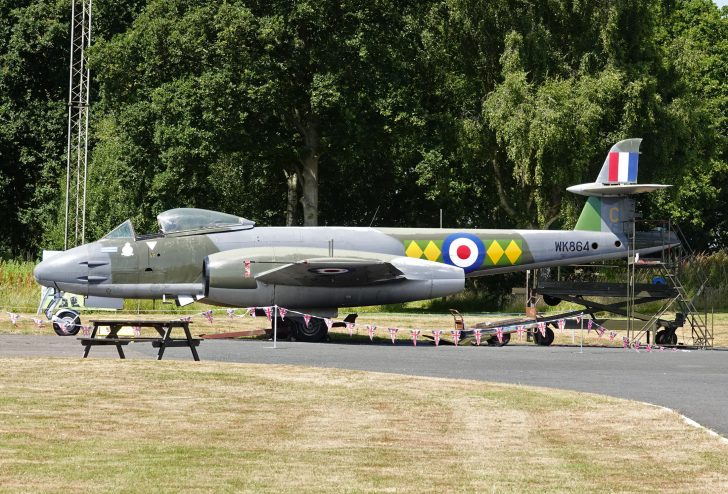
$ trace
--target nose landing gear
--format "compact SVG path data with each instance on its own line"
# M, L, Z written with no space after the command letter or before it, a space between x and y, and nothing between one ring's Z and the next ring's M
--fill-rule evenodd
M51 318L54 331L60 336L72 336L77 334L81 327L81 319L79 314L75 311L67 309L62 309Z
M67 304L63 297L64 293L59 290L51 288L47 288L44 292L38 312L40 313L50 296L52 299L44 311L45 315L52 323L53 328L56 334L60 336L72 336L77 334L81 328L81 320L79 312L75 310L69 309ZM53 312L58 306L62 307L54 315ZM70 299L75 303L75 296Z

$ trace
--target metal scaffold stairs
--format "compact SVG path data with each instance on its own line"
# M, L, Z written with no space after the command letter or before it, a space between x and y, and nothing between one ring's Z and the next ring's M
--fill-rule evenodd
M675 224L665 223L666 238L678 238L680 242L678 246L665 247L661 252L661 259L657 261L652 260L639 263L635 262L631 265L643 269L659 269L659 274L665 284L674 290L671 296L662 306L641 328L632 332L630 340L637 341L654 326L663 327L667 330L664 341L660 341L660 331L656 337L656 343L660 344L677 345L677 338L674 333L676 329L689 326L689 334L683 333L681 345L685 345L700 348L711 348L713 344L713 331L708 319L707 278L696 260L696 256L679 227ZM680 273L684 273L689 268L694 293L682 282ZM666 324L665 317L673 309L675 313L675 320ZM633 284L635 278L633 274L629 282ZM702 304L702 310L697 307Z
M712 328L708 323L708 303L706 295L707 279L700 266L696 261L696 256L682 232L677 225L671 225L681 242L681 246L673 253L666 253L666 262L662 263L662 275L676 291L676 302L691 329L691 335L694 347L709 348L713 346L713 333ZM693 270L692 277L696 283L695 293L691 295L682 282L678 273L688 266ZM703 311L697 308L696 303L702 297Z
M708 318L708 311L710 304L708 300L707 279L686 238L678 226L669 222L661 222L662 226L652 231L662 231L665 242L659 261L652 258L638 260L637 255L629 263L628 309L627 314L630 327L628 334L630 341L635 342L646 336L650 340L650 333L654 332L655 344L672 346L678 344L676 330L683 328L680 345L702 348L713 348L713 330ZM637 276L634 268L642 270L657 270L658 277L653 278L653 284L658 280L671 290L671 294L649 318L644 318L634 310L635 290ZM690 289L682 280L689 269ZM641 320L645 323L634 328L635 320ZM675 312L674 320L669 319L669 312ZM680 241L678 246L674 242L675 237ZM633 229L631 241L636 237ZM689 335L684 332L689 326Z

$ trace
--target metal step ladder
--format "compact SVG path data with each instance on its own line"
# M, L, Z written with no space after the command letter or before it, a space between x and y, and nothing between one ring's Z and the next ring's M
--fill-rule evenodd
M702 296L706 294L707 278L698 264L694 262L696 255L690 246L682 231L676 224L671 224L671 228L676 234L680 240L681 246L673 251L664 252L661 274L669 284L675 288L677 295L675 302L684 316L686 323L690 326L693 346L701 348L713 348L713 328L708 323L707 303L704 297L703 312L696 307L696 301ZM693 276L699 283L692 296L680 280L679 272L689 264L694 271Z
M671 309L676 312L675 320L670 329L665 325L666 330L674 332L676 328L684 328L686 323L690 328L690 336L683 334L683 340L681 344L698 348L713 348L713 328L708 323L707 278L698 264L694 262L696 256L683 233L676 224L664 222L661 230L667 234L665 238L670 239L670 231L680 240L680 246L662 249L660 260L651 260L644 262L631 261L633 266L642 269L653 269L663 278L666 284L674 289L672 297L640 328L634 328L631 339L636 340L652 331L661 326L660 322ZM697 282L691 291L681 281L680 272L688 266L692 269L691 278ZM630 272L630 294L634 299L635 273ZM702 311L698 309L696 302L703 296ZM628 310L632 316L633 308L629 306Z

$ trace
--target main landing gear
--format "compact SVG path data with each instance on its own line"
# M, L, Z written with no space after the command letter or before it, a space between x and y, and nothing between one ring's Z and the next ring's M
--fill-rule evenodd
M324 320L312 317L309 321L307 326L302 317L289 316L284 319L277 318L277 339L289 339L294 338L298 341L313 342L319 342L326 341L328 336L328 328ZM271 328L267 328L266 332L271 338L273 335L273 329L271 323Z

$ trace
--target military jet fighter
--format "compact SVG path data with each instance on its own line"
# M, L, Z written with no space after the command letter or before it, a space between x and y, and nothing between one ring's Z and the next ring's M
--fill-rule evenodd
M569 191L589 197L574 230L566 231L328 227L259 227L247 219L224 213L191 208L174 209L158 214L160 234L138 235L128 220L95 242L73 248L38 264L33 274L40 284L54 289L56 293L69 292L86 296L86 307L114 299L173 299L181 306L195 301L227 307L260 307L276 305L329 318L341 307L387 304L448 296L464 290L465 278L626 257L635 214L633 194L663 189L666 185L636 183L640 139L628 139L613 145L595 182L569 187ZM325 338L328 329L321 319L312 318L308 325L294 315L286 318L297 339L315 341ZM649 254L679 243L676 237L665 238L665 232L646 232L635 240L637 253ZM80 321L77 314L65 311L66 324L77 331Z

